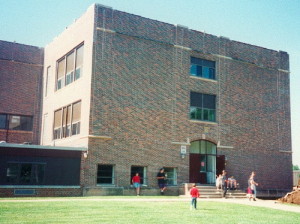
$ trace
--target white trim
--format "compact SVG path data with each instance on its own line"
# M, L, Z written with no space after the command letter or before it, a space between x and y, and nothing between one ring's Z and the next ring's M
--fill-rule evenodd
M107 29L100 27L95 28L100 31L106 32L109 33L116 33L116 31L109 29Z

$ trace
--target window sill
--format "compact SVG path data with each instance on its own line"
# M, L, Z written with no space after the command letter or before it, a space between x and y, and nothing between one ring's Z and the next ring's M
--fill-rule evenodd
M196 79L204 81L209 81L210 82L217 83L218 81L213 79L209 79L200 77L190 75L190 78Z
M190 122L194 123L205 124L216 125L219 123L215 122L204 121L198 120L189 120Z

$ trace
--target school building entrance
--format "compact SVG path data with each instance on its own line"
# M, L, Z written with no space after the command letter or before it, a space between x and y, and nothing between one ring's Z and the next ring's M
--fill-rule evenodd
M221 155L217 155L217 145L211 142L204 140L197 141L191 142L190 151L190 160L189 181L190 183L211 184L215 184L216 179L216 175L220 173L225 167L225 156Z

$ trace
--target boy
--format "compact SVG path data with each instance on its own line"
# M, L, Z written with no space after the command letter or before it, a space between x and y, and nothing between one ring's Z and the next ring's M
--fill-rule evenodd
M190 192L191 197L192 197L190 209L192 210L192 209L196 210L197 208L197 198L201 197L200 196L200 194L198 188L197 189L196 184L193 184L191 189Z

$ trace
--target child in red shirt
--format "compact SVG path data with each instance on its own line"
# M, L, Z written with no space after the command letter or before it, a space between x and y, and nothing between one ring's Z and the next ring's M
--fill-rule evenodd
M135 186L137 196L141 195L140 194L140 184L141 186L140 182L140 178L139 173L135 173L137 174L134 176L133 175L132 181L134 188Z
M190 209L192 209L190 210L195 209L196 211L197 207L197 198L201 197L200 196L200 193L197 187L196 188L196 184L193 184L191 189L190 190L190 194L192 198L191 203Z

